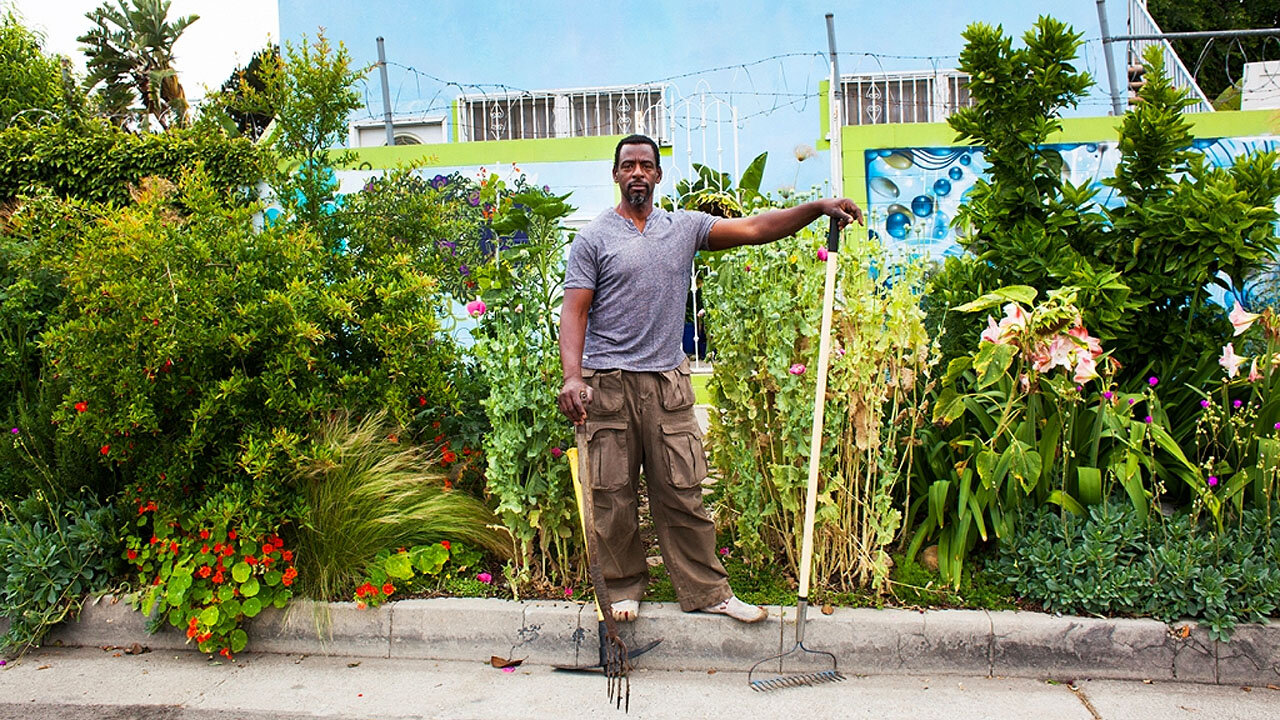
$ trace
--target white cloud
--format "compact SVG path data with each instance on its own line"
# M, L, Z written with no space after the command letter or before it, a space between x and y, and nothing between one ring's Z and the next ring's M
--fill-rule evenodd
M187 28L174 47L175 65L188 96L194 102L205 95L205 87L217 89L236 67L246 64L255 52L270 42L279 42L279 13L277 0L173 0L169 13L170 19L192 14L201 18ZM76 39L92 26L84 14L103 4L101 0L11 0L10 4L23 19L24 23L45 37L45 51L70 57L80 72L84 72L85 58Z

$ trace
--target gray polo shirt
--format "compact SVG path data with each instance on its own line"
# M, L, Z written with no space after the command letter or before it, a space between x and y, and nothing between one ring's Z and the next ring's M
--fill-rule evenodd
M579 232L570 248L564 288L594 290L588 317L582 367L599 370L664 371L678 367L684 359L682 340L685 308L694 253L707 249L709 231L718 218L698 211L680 211L670 213L655 207L646 221L643 233L610 207Z

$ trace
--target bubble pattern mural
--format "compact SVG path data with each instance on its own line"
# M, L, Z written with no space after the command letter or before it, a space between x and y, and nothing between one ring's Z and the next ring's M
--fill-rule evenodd
M951 224L960 206L966 201L977 180L984 176L987 168L983 148L963 146L869 149L865 151L868 229L874 234L883 238L891 251L913 256L922 255L936 259L961 254L964 249L956 242L964 230ZM1113 190L1103 185L1101 180L1113 176L1120 157L1116 142L1091 142L1049 145L1063 155L1063 179L1077 185L1087 183L1096 191L1095 200L1101 206L1114 207L1122 203ZM1212 166L1230 166L1240 155L1263 151L1280 151L1280 137L1244 137L1240 138L1200 138L1192 146L1204 153Z

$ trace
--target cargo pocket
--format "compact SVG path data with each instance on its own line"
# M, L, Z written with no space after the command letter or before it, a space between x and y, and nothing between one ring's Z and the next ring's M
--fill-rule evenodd
M623 387L621 370L604 370L582 369L582 376L587 384L593 389L592 401L587 410L588 415L595 414L613 415L621 412L623 405Z
M628 486L629 482L628 472L629 462L625 423L609 422L601 422L593 423L588 419L590 473L591 487L596 490L611 492L620 490Z
M684 410L693 406L695 398L691 380L691 373L689 364L686 359L676 368L659 374L659 387L658 392L660 403L663 409L670 412Z
M680 489L698 488L707 475L707 464L699 430L695 422L681 422L662 425L663 440L666 450L672 485Z

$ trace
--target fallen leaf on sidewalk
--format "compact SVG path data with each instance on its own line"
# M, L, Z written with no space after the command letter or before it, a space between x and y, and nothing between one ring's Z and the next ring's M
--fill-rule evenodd
M1266 687L1271 690L1278 691L1280 691L1280 686L1279 686L1272 684L1268 684Z
M1252 687L1246 686L1241 686L1241 690L1245 692L1250 692L1252 691Z
M37 670L43 670L51 668L51 665L46 664L41 666L37 667Z
M834 607L830 604L824 604L821 608L822 614L827 615L831 615L834 611Z
M519 666L523 663L523 659L507 659L496 656L491 656L490 662L492 667L505 670L509 668L512 669Z
M349 668L353 668L357 667L361 664L358 660L357 662L352 662L347 664L348 669Z

